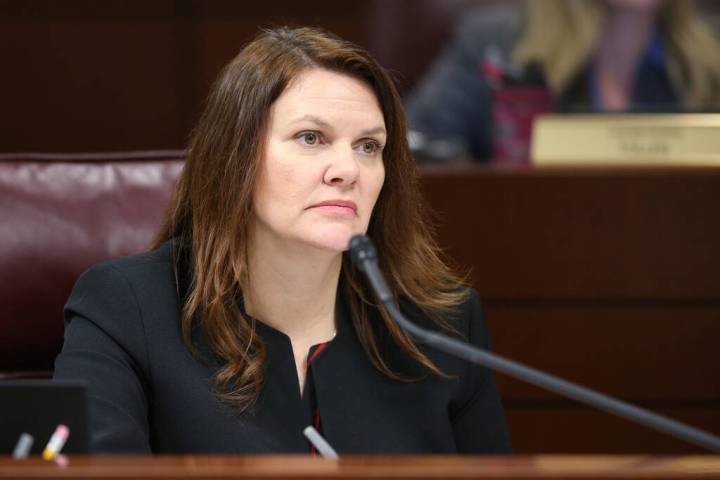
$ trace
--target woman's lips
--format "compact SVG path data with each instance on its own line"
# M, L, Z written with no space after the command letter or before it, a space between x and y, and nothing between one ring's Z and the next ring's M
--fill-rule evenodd
M313 209L317 209L323 212L328 213L344 215L356 215L357 211L357 206L354 202L345 200L327 200L313 205L309 208Z

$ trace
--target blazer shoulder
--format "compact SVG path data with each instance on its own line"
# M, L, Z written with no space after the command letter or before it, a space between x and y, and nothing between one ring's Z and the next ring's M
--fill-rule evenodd
M457 307L457 314L453 325L466 340L481 348L489 348L489 333L486 324L481 299L479 294L475 289L467 288L465 292L465 298Z
M88 271L105 271L114 270L122 273L126 275L137 276L151 275L158 270L164 270L168 268L172 268L173 262L173 248L172 241L167 241L155 249L134 255L101 262L91 267Z
M465 288L461 291L464 295L463 300L458 304L457 308L459 312L464 313L469 313L481 306L481 301L479 293L473 288Z
M464 339L484 348L489 347L489 337L485 323L482 305L480 296L474 288L465 288L461 290L463 296L461 301L451 309L440 314L427 313L419 306L405 299L401 303L401 308L412 321L425 328L435 330L439 328L437 320L447 323L455 333Z
M95 264L82 273L76 283L76 287L89 282L110 287L117 282L117 278L122 278L127 282L143 286L150 285L160 279L168 279L168 274L173 275L173 262L172 243L168 241L156 249L130 256L105 261Z
M102 262L91 267L80 275L65 306L66 324L71 319L73 312L84 311L85 307L98 308L100 302L109 304L119 311L125 311L135 305L166 303L161 301L166 298L174 304L177 292L173 262L172 244L167 242L154 250L123 258Z

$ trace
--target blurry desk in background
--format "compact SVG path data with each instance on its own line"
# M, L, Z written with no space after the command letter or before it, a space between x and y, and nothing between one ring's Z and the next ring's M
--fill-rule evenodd
M62 468L40 460L14 461L6 457L0 459L0 479L51 479L55 478L100 479L223 479L227 478L302 479L358 479L369 478L418 479L504 479L561 478L566 480L577 479L720 479L720 455L687 457L569 456L497 457L437 457L429 456L407 457L349 457L336 461L297 456L209 457L205 456L72 458L68 467Z
M421 181L427 200L437 214L440 243L461 268L472 268L471 278L483 301L495 352L720 434L720 204L720 168L546 168L502 169L477 167L452 169L424 168ZM515 452L635 452L674 453L699 451L666 437L504 377L499 377Z

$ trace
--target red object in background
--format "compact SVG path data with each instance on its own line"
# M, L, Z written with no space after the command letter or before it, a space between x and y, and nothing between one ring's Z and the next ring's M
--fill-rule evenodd
M536 115L552 112L552 97L548 89L543 87L532 87L508 86L495 89L493 95L493 162L503 164L529 164L529 150L532 133L533 121Z

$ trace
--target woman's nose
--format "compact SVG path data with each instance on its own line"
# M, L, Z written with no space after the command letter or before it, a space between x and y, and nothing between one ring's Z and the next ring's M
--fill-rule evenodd
M356 182L359 172L358 160L356 159L354 150L349 146L344 146L341 148L333 149L329 161L328 167L326 170L324 179L325 183L333 185L350 185Z

